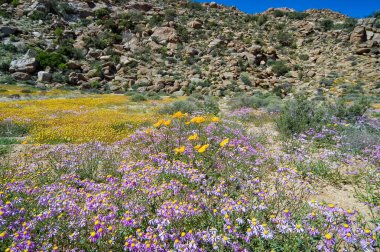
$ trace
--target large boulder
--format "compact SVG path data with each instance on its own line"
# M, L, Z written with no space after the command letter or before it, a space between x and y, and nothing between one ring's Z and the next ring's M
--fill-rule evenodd
M13 34L16 34L20 32L20 30L14 27L1 25L0 28L0 38L7 37Z
M197 20L193 20L195 21L191 21L187 24L188 26L189 27L194 29L198 29L202 28L202 24L203 26L202 22L201 22Z
M10 66L10 72L15 72L30 73L30 74L35 72L37 69L38 64L35 57L34 53L29 50L21 59L19 59L11 61Z
M350 38L350 42L355 44L359 44L366 41L366 32L365 28L361 26L357 26L352 32Z
M154 6L149 3L145 2L133 2L127 6L127 9L133 9L148 12L146 11L150 11L153 7Z
M48 72L44 71L39 71L38 74L38 79L36 79L40 82L50 82L52 79L52 74Z
M170 27L160 27L156 29L155 30L151 36L152 39L153 37L155 41L161 44L165 44L169 42L175 43L179 41L179 38L175 29Z

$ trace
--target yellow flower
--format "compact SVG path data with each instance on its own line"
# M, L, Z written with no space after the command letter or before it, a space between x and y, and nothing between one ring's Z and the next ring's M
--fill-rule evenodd
M197 145L193 148L196 150L199 150L201 147L201 145Z
M91 234L91 237L95 237L96 233L95 232L91 232L90 236Z
M181 146L180 148L175 148L174 151L176 154L180 154L184 152L185 150L185 146Z
M330 233L326 233L328 234L325 234L325 238L328 240L329 240L333 237L332 236Z
M201 116L198 116L193 118L189 121L192 123L200 124L201 123L205 122L206 120L205 118Z
M162 123L166 126L169 126L171 124L171 120L167 120Z
M153 126L157 128L161 126L165 121L166 120L162 119L158 121L158 122L153 125Z
M209 144L205 144L207 145L204 145L198 149L198 152L201 153L205 152L209 146Z
M218 117L214 117L210 120L213 122L220 122L220 118Z
M172 115L172 118L179 118L187 116L187 114L185 114L180 111L177 112Z
M220 144L221 147L223 147L227 144L229 143L229 138L227 138L223 140Z
M152 132L152 128L151 130L150 128L145 131L146 134L150 134Z
M189 139L187 140L196 140L198 137L197 133L195 133L187 138Z
M22 145L26 145L27 143L27 141L23 141L22 144Z

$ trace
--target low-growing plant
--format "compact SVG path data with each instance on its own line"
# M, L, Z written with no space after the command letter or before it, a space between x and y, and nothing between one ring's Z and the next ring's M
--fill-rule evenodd
M216 99L216 98L208 96L198 95L192 95L194 96L190 97L186 100L184 100L176 101L161 108L159 112L162 114L172 114L176 112L177 111L182 111L182 112L191 114L198 113L214 114L215 115L219 113L220 111L218 103Z
M270 65L274 74L281 76L284 75L290 71L290 69L284 61L273 61Z

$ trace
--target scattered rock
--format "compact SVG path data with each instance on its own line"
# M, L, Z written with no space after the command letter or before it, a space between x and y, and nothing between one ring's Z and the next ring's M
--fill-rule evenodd
M152 35L151 36L152 40L160 44L165 44L169 42L175 43L179 41L179 39L177 33L175 29L170 27L160 27L156 29L155 29Z
M33 52L29 50L21 59L11 61L9 70L12 72L20 72L32 74L33 73L37 70L37 62Z
M43 71L39 71L38 74L38 76L37 81L40 82L50 82L52 79L52 74L48 72Z

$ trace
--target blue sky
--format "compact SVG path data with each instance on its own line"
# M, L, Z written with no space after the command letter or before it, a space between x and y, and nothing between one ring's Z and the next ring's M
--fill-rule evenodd
M216 2L221 4L230 5L228 6L235 5L239 9L248 13L256 13L264 11L271 7L287 7L295 9L299 11L305 10L311 8L315 8L319 9L324 8L328 8L356 18L365 17L371 14L375 11L380 9L380 0L213 0ZM199 2L211 2L213 1L208 1L196 0Z

